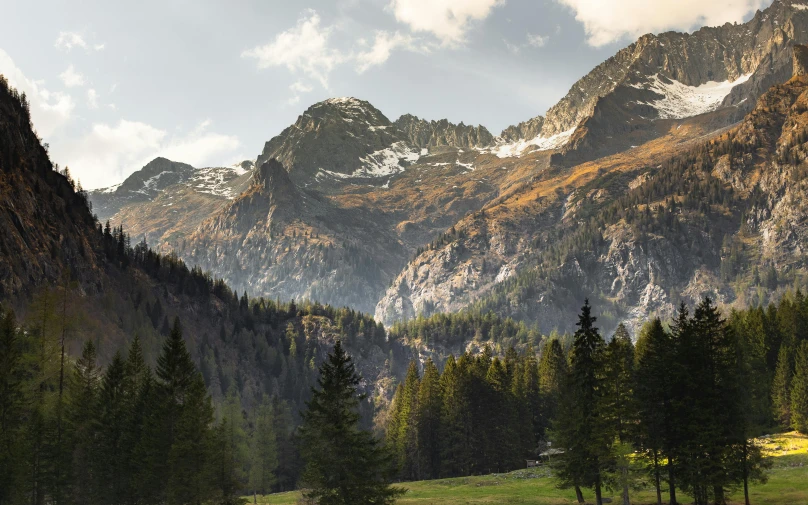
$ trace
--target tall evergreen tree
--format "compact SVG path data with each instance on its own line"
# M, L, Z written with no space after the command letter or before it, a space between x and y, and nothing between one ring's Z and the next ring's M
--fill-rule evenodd
M469 475L471 468L471 445L473 441L470 417L470 406L465 355L458 364L453 355L447 361L440 379L441 390L443 401L441 420L441 424L443 431L443 439L441 473L444 476Z
M70 489L72 498L76 503L89 504L98 503L102 497L98 488L99 478L99 459L100 453L97 440L99 429L99 403L98 399L101 379L101 372L97 362L96 350L92 341L87 341L84 346L81 357L76 363L68 387L64 445L70 458L64 461L62 468L73 468L73 473L67 478L64 490Z
M265 494L270 492L277 481L276 471L278 466L278 452L277 435L275 431L273 407L266 396L256 410L254 418L254 426L250 439L251 459L249 481L248 488L255 493Z
M22 436L24 432L26 420L24 415L26 404L24 384L25 377L24 354L22 335L18 330L15 316L11 310L6 311L0 306L0 468L4 469L0 474L0 505L8 505L20 498L20 491L23 486L25 469L23 453Z
M307 404L300 430L301 451L306 465L303 475L303 482L306 487L304 496L323 505L371 505L392 503L403 491L389 486L393 472L392 458L369 431L360 430L358 408L362 396L356 393L360 380L349 357L338 340L334 348L320 368L318 388L312 390L312 398Z
M128 401L126 387L126 365L119 351L114 356L112 361L104 373L101 382L99 398L98 446L100 495L111 504L121 504L127 501L129 490L129 483L126 477L127 461L132 455L127 453L125 444L128 416Z
M542 431L548 428L552 419L557 418L559 404L567 379L568 365L566 356L558 339L552 338L544 347L539 366L539 387L541 395Z
M440 469L442 442L441 431L442 433L441 420L442 398L439 371L430 358L425 364L423 377L420 383L417 400L418 409L415 418L415 425L418 456L419 479L433 479L439 477Z
M617 470L614 480L614 486L620 489L623 505L630 505L629 490L631 479L629 473L631 446L631 440L636 422L634 395L634 347L629 334L622 322L618 327L613 337L606 347L603 362L603 382L602 391L599 396L600 402L599 408L608 433L612 433L615 439Z
M661 489L661 466L666 454L668 465L668 476L671 494L671 503L675 503L674 456L672 450L676 442L673 430L674 424L673 398L674 360L674 353L672 336L666 333L659 318L655 318L644 326L638 339L636 350L635 385L635 404L639 421L634 436L638 448L650 463L649 467L655 484L658 505L662 504Z
M777 363L772 383L772 394L771 392L773 414L776 420L784 427L790 427L792 423L791 398L791 389L794 367L793 354L791 346L785 341L781 346L778 355Z
M790 398L791 402L791 409L792 425L794 429L803 433L808 433L808 340L804 340L799 344L795 358L795 365Z
M602 496L603 472L609 465L611 441L599 408L599 396L602 385L602 357L604 342L594 324L596 319L591 313L591 308L587 299L579 315L578 328L574 338L571 363L567 386L559 410L559 414L553 424L553 438L556 446L565 452L553 461L561 487L594 487L597 505L602 505Z

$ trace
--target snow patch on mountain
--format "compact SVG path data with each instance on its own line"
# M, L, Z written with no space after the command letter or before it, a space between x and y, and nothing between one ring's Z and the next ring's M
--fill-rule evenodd
M340 179L359 178L382 178L400 173L420 158L420 150L412 147L402 140L392 144L387 148L375 151L360 159L361 167L349 174L344 174L328 170L321 169L317 175L318 179L327 176Z
M231 183L234 179L247 173L249 171L240 165L242 164L236 164L228 167L209 167L197 169L190 178L187 184L197 192L219 196L229 199L233 199L238 195L236 190Z
M742 75L734 81L709 81L698 86L689 86L673 79L661 78L658 73L651 78L651 83L635 84L631 86L640 89L647 89L663 96L663 98L643 104L652 106L658 111L660 119L681 119L711 112L719 108L723 101L729 94L734 87L747 81L753 75L751 73Z
M528 148L535 147L533 150L543 151L548 150L557 149L564 146L569 140L576 128L574 127L570 129L548 137L544 137L539 135L530 140L522 139L513 142L500 144L491 151L500 158L515 157L521 156Z

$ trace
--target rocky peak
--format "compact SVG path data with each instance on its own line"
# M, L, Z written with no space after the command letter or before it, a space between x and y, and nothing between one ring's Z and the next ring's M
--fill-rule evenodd
M253 184L271 192L278 191L293 191L294 187L290 179L287 171L279 161L273 158L264 163L253 172Z
M654 121L662 119L683 119L732 107L732 111L723 115L722 121L727 124L737 121L750 110L756 98L773 85L787 80L792 74L792 45L808 42L808 10L803 0L775 0L768 9L758 12L747 23L702 28L692 33L669 32L645 35L596 67L572 86L566 96L548 110L543 120L537 117L530 128L509 127L501 136L505 142L525 142L544 148L561 148L564 154L574 154L570 159L577 162L625 149L628 145L612 145L612 140L630 133L636 137L630 144L636 144L639 139L650 140L655 134ZM563 142L550 141L563 137Z
M494 137L485 127L480 125L476 126L452 123L445 119L428 121L409 114L404 114L393 123L404 135L407 141L420 148L440 146L449 146L461 148L477 148L491 146L494 141Z
M545 119L543 116L538 116L513 126L509 126L501 132L500 137L502 140L510 142L517 141L521 139L531 139L540 135Z
M332 98L313 105L300 115L294 124L266 143L255 165L260 166L271 158L275 158L286 167L292 180L301 185L316 183L322 180L343 179L347 177L371 177L394 174L402 168L400 161L418 158L414 146L406 145L402 134L381 112L366 101L353 98Z
M116 189L116 193L121 194L129 192L135 192L148 196L170 185L180 182L190 176L195 170L193 166L183 163L172 161L162 157L157 157L132 174Z
M808 45L795 45L793 49L793 76L803 76L808 74Z

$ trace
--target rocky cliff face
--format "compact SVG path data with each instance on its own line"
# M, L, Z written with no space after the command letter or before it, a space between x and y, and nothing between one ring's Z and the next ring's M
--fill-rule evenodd
M806 151L808 147L808 80L800 75L767 91L738 126L711 134L712 140L684 140L669 135L649 142L634 150L539 177L522 191L457 224L464 237L418 256L401 272L377 307L376 318L387 321L440 311L453 311L469 306L539 323L545 332L555 328L572 330L576 308L585 296L595 300L601 311L601 326L608 330L622 320L634 325L651 315L671 316L679 300L696 301L707 294L724 305L763 303L787 287L804 286L808 258L804 245L808 228ZM711 127L695 119L672 131L688 128Z
M445 119L438 121L427 121L406 113L394 122L395 127L403 133L407 141L418 148L425 148L441 146L449 146L469 149L474 148L482 148L490 146L494 143L494 136L483 126L467 126L462 123L455 125Z
M534 122L542 124L535 143L567 133L563 150L569 159L565 163L570 165L623 150L629 146L621 142L612 142L616 136L643 129L642 141L658 137L655 121L686 118L728 107L737 109L735 114L727 115L725 126L741 118L766 89L789 78L792 71L792 45L808 41L808 13L797 0L775 0L772 5L745 24L703 28L691 34L671 32L644 36L598 66L572 86L568 94ZM501 136L507 141L532 140L533 129L517 136L513 129L506 129ZM613 116L616 110L620 116L611 121L597 121L598 116ZM616 125L629 125L616 132L612 129ZM607 145L593 152L592 147Z
M572 321L562 307L577 307L584 296L607 292L611 317L666 311L681 296L693 296L717 286L714 296L728 303L742 299L745 291L728 280L724 258L739 230L731 228L750 203L734 193L749 190L748 174L774 185L763 173L738 171L757 164L755 151L738 160L705 145L705 139L717 138L751 111L761 94L804 69L799 56L795 68L792 47L808 38L808 10L789 0L778 0L745 24L701 29L691 34L667 33L645 36L583 76L547 114L505 129L496 139L484 128L404 116L393 122L367 102L351 98L332 99L311 106L291 126L265 144L254 174L237 176L239 192L224 197L201 196L185 182L173 184L146 201L123 205L112 221L157 237L162 251L175 250L190 263L198 263L240 290L271 297L308 297L373 312L386 322L441 310L452 311L472 306L541 321L546 329ZM734 192L723 202L676 217L688 236L670 235L670 230L637 225L638 216L666 206L624 200L631 195L657 192L659 167L669 163L694 166L689 149L707 150L698 172L675 175L709 195ZM800 149L786 150L789 154L767 154L769 164L779 156L799 157ZM159 173L139 175L139 189ZM695 183L696 179L710 181L707 190ZM685 192L665 195L676 202ZM597 233L586 227L597 221Z

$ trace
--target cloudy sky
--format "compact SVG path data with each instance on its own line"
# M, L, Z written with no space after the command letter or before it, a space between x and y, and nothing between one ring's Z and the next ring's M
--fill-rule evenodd
M370 101L392 120L405 112L426 118L486 125L495 134L505 127L545 112L586 72L644 33L678 30L745 20L772 0L266 0L143 0L136 2L33 0L10 2L0 23L0 73L30 97L35 128L49 146L53 161L69 168L88 189L116 184L157 155L199 166L222 165L256 157L265 142L291 123L308 105L332 96L353 96Z

